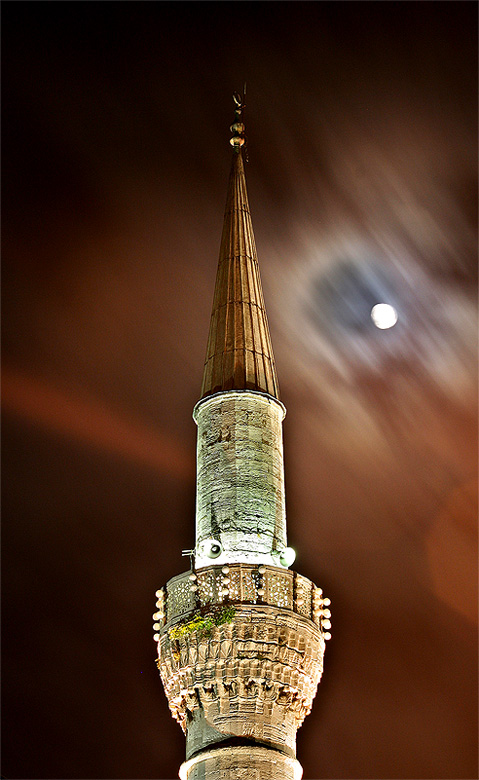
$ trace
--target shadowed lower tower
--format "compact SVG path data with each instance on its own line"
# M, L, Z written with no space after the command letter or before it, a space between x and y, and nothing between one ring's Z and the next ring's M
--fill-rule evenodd
M181 780L298 780L303 772L296 758L296 732L310 710L322 672L323 655L330 625L329 601L312 582L288 568L294 562L294 552L287 546L284 489L282 430L285 409L281 402L261 285L246 188L242 148L245 141L241 99L235 95L236 119L231 128L233 153L201 395L193 414L198 427L197 456L196 534L190 570L173 578L157 592L157 611L154 615L159 669L171 712L186 734L186 762L180 767Z

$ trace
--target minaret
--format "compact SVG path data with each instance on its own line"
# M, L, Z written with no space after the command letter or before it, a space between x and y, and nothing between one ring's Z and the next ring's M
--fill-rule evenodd
M180 780L300 780L303 771L296 757L296 732L310 710L322 672L325 640L329 638L329 601L311 581L288 568L294 561L294 551L287 546L284 487L282 428L286 408L281 403L261 284L246 187L242 147L245 142L242 99L235 94L235 123L231 126L233 153L201 395L192 415L198 427L197 452L196 542L191 554L191 569L173 578L158 592L154 627L158 651L158 667L172 714L186 734L186 762L180 767Z

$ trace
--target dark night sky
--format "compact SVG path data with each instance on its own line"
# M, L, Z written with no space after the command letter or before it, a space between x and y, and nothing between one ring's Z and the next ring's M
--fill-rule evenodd
M195 428L190 414L199 395L230 160L231 95L247 80L248 188L286 420L285 447L289 542L299 551L295 567L322 587L332 601L333 637L327 648L324 676L312 712L297 736L304 778L476 778L477 774L476 414L477 6L472 2L313 3L19 2L3 2L3 775L7 778L175 778L184 754L184 736L170 717L156 669L151 626L155 589L186 567L180 551L193 545ZM380 298L397 306L399 322L391 331L376 330L368 310Z

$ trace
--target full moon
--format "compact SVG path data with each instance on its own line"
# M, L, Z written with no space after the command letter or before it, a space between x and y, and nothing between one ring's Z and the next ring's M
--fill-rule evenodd
M396 323L398 319L398 314L394 307L389 304L383 303L379 303L374 306L371 311L371 318L378 329L387 329L393 327Z

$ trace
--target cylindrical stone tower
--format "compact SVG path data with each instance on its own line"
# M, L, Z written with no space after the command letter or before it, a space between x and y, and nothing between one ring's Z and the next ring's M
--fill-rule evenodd
M329 601L311 581L287 568L294 562L294 552L287 546L284 483L282 428L285 409L280 401L275 366L263 298L246 188L242 150L245 141L241 98L235 95L236 117L231 129L233 154L201 397L193 412L198 428L196 516L196 541L190 570L170 580L165 587L158 590L154 629L158 650L158 667L172 714L186 733L186 762L180 767L181 780L300 780L303 771L296 757L296 732L311 707L322 672L325 640L329 638Z

